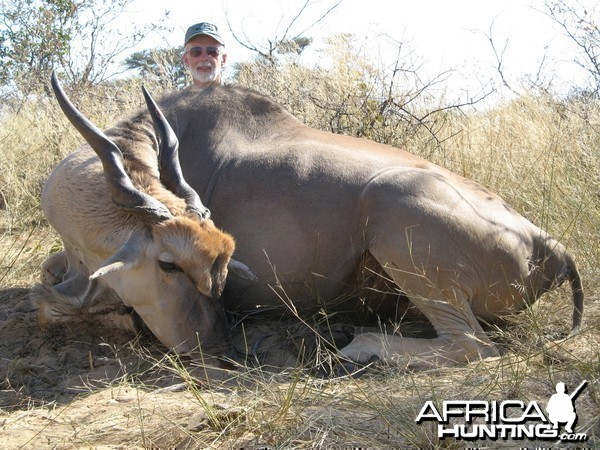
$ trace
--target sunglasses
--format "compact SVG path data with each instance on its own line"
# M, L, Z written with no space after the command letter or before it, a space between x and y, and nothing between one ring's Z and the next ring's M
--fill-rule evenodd
M216 58L220 55L221 51L219 47L215 47L211 46L207 47L196 46L191 48L184 53L189 55L194 58L200 57L202 54L204 49L206 50L206 54L211 57Z

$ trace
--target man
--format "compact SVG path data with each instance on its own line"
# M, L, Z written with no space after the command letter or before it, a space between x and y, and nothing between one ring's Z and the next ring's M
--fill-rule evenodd
M221 85L222 81L222 72L226 62L227 56L224 49L224 41L220 36L216 26L207 22L203 22L191 26L187 31L185 37L183 59L184 66L189 70L192 77L194 86L204 88Z

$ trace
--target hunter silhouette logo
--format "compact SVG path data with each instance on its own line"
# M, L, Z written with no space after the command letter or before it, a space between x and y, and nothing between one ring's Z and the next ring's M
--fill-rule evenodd
M536 401L525 402L518 400L492 401L474 400L457 400L443 401L441 407L435 405L433 401L426 401L415 420L417 424L427 421L437 421L437 435L439 439L450 438L468 440L488 439L517 440L523 439L538 440L557 440L569 442L587 442L587 435L583 433L574 433L577 417L574 402L588 382L584 380L571 394L567 394L565 383L556 384L556 393L551 396L546 406L547 416ZM560 432L560 424L564 424L564 431Z
M573 427L577 419L574 404L574 400L588 382L585 380L569 395L565 393L566 389L564 383L557 383L556 388L556 394L552 395L548 402L546 409L548 413L548 417L553 424L553 429L559 429L559 423L566 423L565 430L568 433L573 434Z

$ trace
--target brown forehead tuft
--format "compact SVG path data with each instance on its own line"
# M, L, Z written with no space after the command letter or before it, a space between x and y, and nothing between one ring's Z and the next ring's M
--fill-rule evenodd
M209 220L201 221L197 219L184 216L179 216L164 222L154 228L154 235L165 245L176 248L185 255L191 257L190 253L203 252L210 258L215 258L221 254L226 254L231 255L235 249L235 244L231 235L220 230Z

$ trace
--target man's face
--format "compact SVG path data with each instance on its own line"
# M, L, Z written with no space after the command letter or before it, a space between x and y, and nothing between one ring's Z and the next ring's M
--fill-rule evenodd
M226 55L224 52L224 47L217 41L210 36L200 35L192 39L185 45L183 59L184 64L190 72L193 79L194 85L201 87L208 87L206 86L221 84L222 78L222 70L226 61ZM217 49L218 54L215 54L214 49Z

